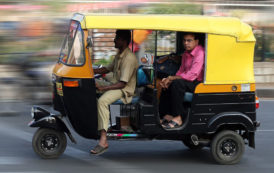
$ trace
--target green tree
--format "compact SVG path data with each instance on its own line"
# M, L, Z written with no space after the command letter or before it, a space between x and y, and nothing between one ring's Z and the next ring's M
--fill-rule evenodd
M147 9L146 13L151 14L202 14L202 5L190 4L168 4L170 5L162 4L157 4L159 5L155 5Z

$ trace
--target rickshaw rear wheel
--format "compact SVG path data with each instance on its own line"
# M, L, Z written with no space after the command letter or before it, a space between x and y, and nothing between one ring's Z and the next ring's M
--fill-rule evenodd
M229 130L225 130L218 133L213 139L211 145L211 152L215 161L221 164L229 165L230 164L234 164L238 163L241 159L245 149L245 146L243 138L237 133L233 131Z
M35 133L33 137L32 142L33 149L37 155L38 154L41 158L46 159L52 159L57 158L65 151L67 144L67 140L65 135L64 132L61 132L53 129L43 128L39 128Z

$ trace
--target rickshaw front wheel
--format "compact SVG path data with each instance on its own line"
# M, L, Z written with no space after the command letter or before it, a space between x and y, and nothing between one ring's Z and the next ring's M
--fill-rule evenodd
M226 165L230 164L234 164L238 163L241 159L245 149L245 146L243 138L237 133L233 131L229 130L225 130L220 132L213 138L211 145L211 152L215 161L221 164L226 164Z
M39 128L35 133L32 140L32 145L35 152L37 154L42 158L45 159L52 159L57 158L65 151L67 144L67 140L65 135L64 132L61 132L53 129L43 128Z

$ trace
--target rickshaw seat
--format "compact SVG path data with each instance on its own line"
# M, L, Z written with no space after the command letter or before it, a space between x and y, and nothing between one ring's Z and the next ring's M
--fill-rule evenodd
M194 94L190 92L186 92L184 97L184 101L187 102L192 102L193 95ZM137 96L133 97L133 98L131 102L131 104L135 104L138 103L138 102L140 98ZM119 100L118 100L111 104L114 105L123 105L124 104L120 98Z
M138 103L139 99L138 95L137 97L136 95L134 98L133 96L131 103L129 104L134 104ZM123 105L124 104L120 98L119 100L118 100L111 104L114 105Z

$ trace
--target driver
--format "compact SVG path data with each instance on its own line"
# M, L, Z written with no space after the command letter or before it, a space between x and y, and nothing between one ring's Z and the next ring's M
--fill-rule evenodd
M135 56L128 47L131 40L131 34L130 30L116 30L116 36L114 40L115 48L117 48L118 52L113 61L108 67L103 67L98 69L94 69L94 74L105 74L113 71L113 77L112 84L108 85L98 82L96 82L96 87L99 92L104 92L102 96L98 99L97 107L98 113L98 130L100 133L100 139L98 145L94 146L96 147L89 152L96 155L104 153L108 149L107 134L108 127L109 121L109 105L116 101L120 99L126 104L130 103L135 90L136 84L136 72L138 68L138 62Z

